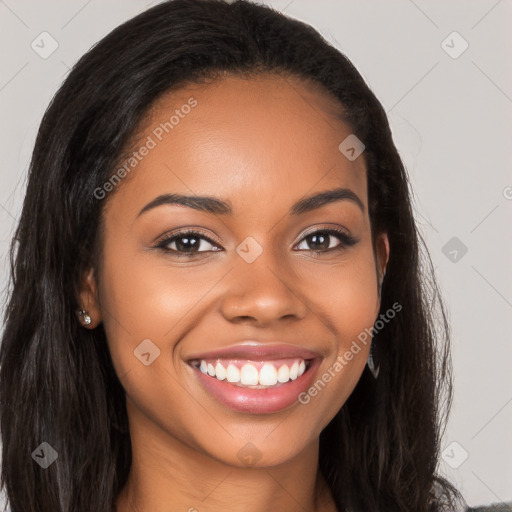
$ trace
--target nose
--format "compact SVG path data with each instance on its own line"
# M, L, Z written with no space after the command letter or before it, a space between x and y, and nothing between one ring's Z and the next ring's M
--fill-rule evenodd
M248 264L240 258L230 273L229 283L221 301L221 312L225 319L231 322L238 323L246 322L256 326L267 326L277 322L287 320L292 321L304 318L308 309L303 298L298 293L297 277L274 263L273 258L264 257L265 252L253 263Z

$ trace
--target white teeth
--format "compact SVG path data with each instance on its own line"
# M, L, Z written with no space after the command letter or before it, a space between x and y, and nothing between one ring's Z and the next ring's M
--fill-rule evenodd
M259 384L269 386L275 385L277 382L277 370L273 365L269 364L264 364L259 373Z
M290 371L288 366L286 365L282 365L279 369L277 374L277 378L278 382L283 383L287 383L290 379Z
M298 376L299 363L298 362L294 362L290 369L290 379L292 380L296 380Z
M215 374L217 379L222 380L226 379L227 373L222 364L218 363L217 363L215 367Z
M231 383L238 383L244 386L274 386L279 383L283 384L294 380L303 375L306 370L306 362L303 360L297 360L290 366L283 364L278 368L270 362L266 362L259 370L254 364L248 363L244 364L241 369L234 364L230 363L226 368L219 360L214 364L201 360L199 366L199 370L203 373L221 380L226 380Z
M258 385L258 371L256 367L251 364L245 364L242 368L240 373L241 377L240 382L244 385Z
M231 364L229 364L227 368L226 375L227 373L227 381L230 382L235 383L240 382L240 371L235 365Z

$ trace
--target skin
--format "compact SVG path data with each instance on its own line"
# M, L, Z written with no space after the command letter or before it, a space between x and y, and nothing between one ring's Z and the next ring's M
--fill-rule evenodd
M318 378L343 355L360 332L374 324L379 312L378 280L389 258L387 235L380 235L372 246L364 157L349 161L337 147L352 131L340 118L338 104L321 88L295 78L266 75L251 79L230 76L209 84L191 85L160 98L139 128L140 142L193 96L198 103L138 164L105 202L101 265L84 276L80 302L92 317L91 329L103 322L117 375L126 391L133 457L130 479L117 500L117 512L146 511L320 511L336 510L329 491L318 471L318 436L348 398L364 370L370 345L366 345L308 405L297 404L277 413L256 415L229 410L200 387L195 371L185 362L190 355L251 339L289 343L313 349L323 355ZM213 196L230 202L234 214L213 214L178 205L162 205L139 215L142 208L163 193ZM216 242L219 252L206 242L190 259L153 247L165 234L191 226ZM304 234L327 227L343 228L358 240L355 245L316 254ZM351 189L360 199L363 210L353 200L340 200L296 216L288 211L300 198L340 187ZM238 245L250 235L264 250L253 263L248 263L235 252ZM161 354L147 367L133 353L144 339L151 339ZM262 457L250 468L236 455L249 441ZM339 239L332 235L326 247L339 245Z

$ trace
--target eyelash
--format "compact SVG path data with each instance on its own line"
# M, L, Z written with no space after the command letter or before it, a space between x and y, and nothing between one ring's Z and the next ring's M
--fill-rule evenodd
M212 251L202 251L189 253L168 248L169 244L181 238L192 236L197 239L204 240L215 246L217 246L215 241L198 231L192 230L184 230L162 239L154 247L162 250L166 253L174 253L179 257L191 258L198 254L209 252L219 252L223 249ZM340 250L350 247L356 244L358 240L350 235L342 229L332 228L322 228L305 234L296 245L300 245L305 239L313 235L320 234L336 236L341 243L337 246L323 250L308 249L308 251L313 253L319 256L331 251ZM298 252L303 252L306 250L301 250Z

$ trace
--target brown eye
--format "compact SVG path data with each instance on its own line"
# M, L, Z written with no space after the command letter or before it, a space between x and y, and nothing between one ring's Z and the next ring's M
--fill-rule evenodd
M311 235L308 235L305 240L310 249L317 250L325 250L330 248L331 240L332 236L328 234L319 232Z
M357 243L357 240L352 237L345 232L331 229L327 230L319 230L304 237L297 247L297 250L309 250L319 252L326 252L333 249L341 249L345 247L351 246Z
M166 238L156 246L168 252L172 252L180 254L186 254L191 255L204 252L217 251L221 250L214 242L200 233L196 232L180 232Z

